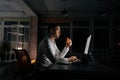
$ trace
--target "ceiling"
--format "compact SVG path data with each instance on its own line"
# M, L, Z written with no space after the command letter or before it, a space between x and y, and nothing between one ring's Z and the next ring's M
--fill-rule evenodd
M94 16L119 16L120 14L120 0L23 0L38 16L51 17L66 17L65 15L61 14L61 13L63 10L64 8L67 12L68 10L69 15L67 17L76 17L91 16L89 17Z
M85 17L89 16L87 17L100 16L120 16L120 0L0 0L0 17L27 17L32 16L49 17ZM61 14L61 13L64 9L68 12L68 16Z
M36 14L27 6L23 0L0 0L0 17L23 17L36 16Z

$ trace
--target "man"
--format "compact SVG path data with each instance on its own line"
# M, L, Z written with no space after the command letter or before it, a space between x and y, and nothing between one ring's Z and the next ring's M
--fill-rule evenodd
M46 68L50 66L55 63L62 63L67 64L72 63L72 62L77 60L77 57L76 56L72 56L68 58L65 58L65 56L69 50L69 48L72 44L72 40L68 38L67 37L66 44L66 45L62 51L60 52L55 42L55 39L59 39L60 35L61 35L60 26L57 24L53 24L49 26L48 27L48 36L47 36L43 39L41 41L38 46L37 58L36 59L36 64L41 66L43 66L39 68L43 68L41 69Z

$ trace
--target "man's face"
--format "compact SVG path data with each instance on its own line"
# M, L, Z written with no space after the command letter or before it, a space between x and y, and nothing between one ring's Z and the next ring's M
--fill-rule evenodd
M60 36L61 34L60 26L56 26L55 28L55 32L54 36L57 40Z

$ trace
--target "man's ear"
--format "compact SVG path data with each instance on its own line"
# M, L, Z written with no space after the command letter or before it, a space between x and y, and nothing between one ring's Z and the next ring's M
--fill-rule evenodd
M54 34L54 30L51 29L50 32L50 34Z

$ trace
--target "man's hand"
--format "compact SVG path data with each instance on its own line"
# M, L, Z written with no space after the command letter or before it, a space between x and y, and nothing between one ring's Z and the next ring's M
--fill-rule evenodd
M68 58L69 62L73 62L79 60L76 56L72 56Z
M72 40L67 37L66 42L66 47L70 47L72 44Z

